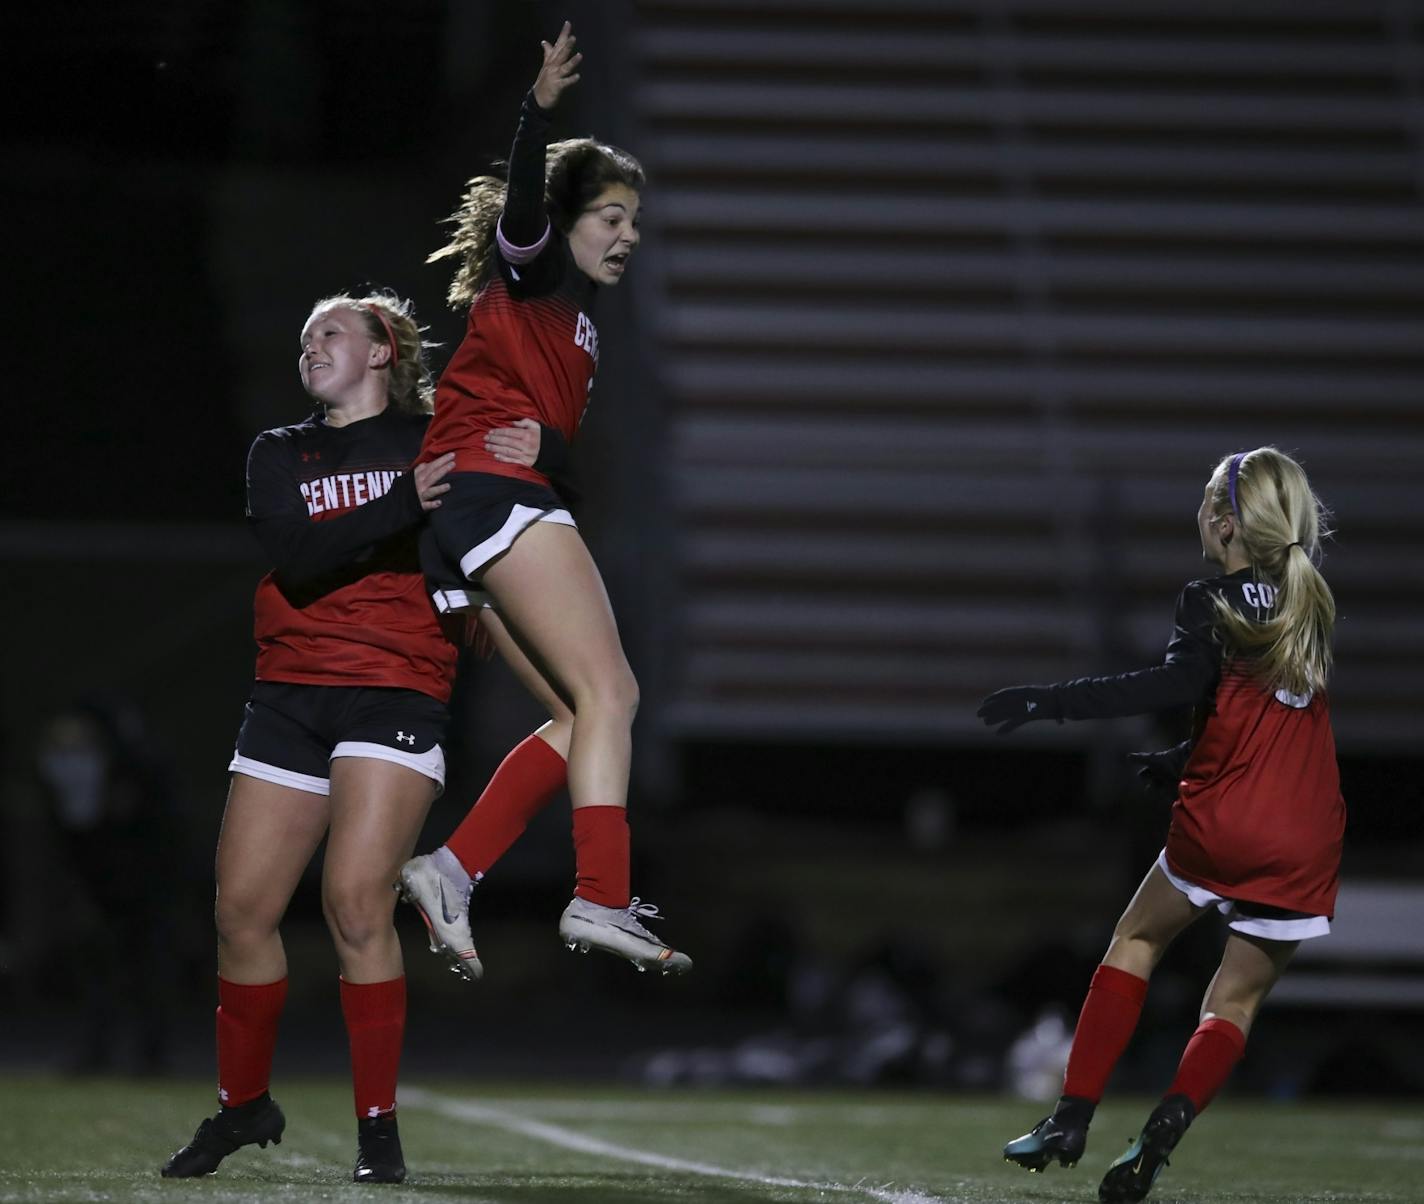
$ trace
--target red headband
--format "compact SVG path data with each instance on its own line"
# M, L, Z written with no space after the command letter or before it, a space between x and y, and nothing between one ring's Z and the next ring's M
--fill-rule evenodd
M377 306L365 303L361 303L364 308L378 319L385 331L392 351L392 367L399 364L399 353L397 341L390 322Z

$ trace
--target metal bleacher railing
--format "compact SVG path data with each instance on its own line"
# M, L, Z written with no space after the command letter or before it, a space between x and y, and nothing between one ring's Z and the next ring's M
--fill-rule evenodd
M675 665L665 715L673 738L742 735L976 739L972 702L995 685L1119 668L1160 655L1177 589L1199 569L1193 518L1207 470L1220 454L1268 442L1299 453L1339 521L1326 569L1340 602L1336 712L1342 749L1410 751L1424 727L1424 627L1424 179L1419 8L1390 2L1145 5L1113 0L892 0L871 6L833 0L642 0L632 30L640 146L653 176L658 369L665 388L678 545Z

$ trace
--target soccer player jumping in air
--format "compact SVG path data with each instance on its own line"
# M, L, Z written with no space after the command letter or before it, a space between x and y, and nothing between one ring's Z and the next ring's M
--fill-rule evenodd
M422 458L455 453L450 492L432 515L421 552L437 607L446 611L475 607L493 638L514 641L539 668L523 681L550 709L551 723L516 747L447 844L401 868L400 888L426 919L433 946L472 980L482 974L469 924L469 894L566 779L570 795L578 881L558 925L569 948L597 948L664 973L685 973L693 963L643 925L658 909L631 897L626 802L637 686L624 654L602 579L562 499L541 470L504 460L486 441L491 429L537 423L573 440L586 406L599 354L598 333L590 317L597 288L618 284L637 245L642 168L627 152L586 138L548 144L550 113L579 76L573 33L566 22L554 43L543 43L543 63L522 108L506 181L487 175L472 180L454 218L454 237L433 259L453 259L457 265L448 300L468 312L467 331L437 386L434 418L425 439Z
M1166 846L1120 919L1080 1011L1060 1098L1052 1114L1004 1148L1004 1158L1037 1172L1053 1161L1072 1167L1084 1153L1089 1125L1114 1065L1133 1034L1153 970L1172 941L1211 907L1225 916L1229 930L1221 964L1204 997L1198 1027L1185 1048L1174 1079L1130 1148L1110 1166L1098 1190L1101 1202L1143 1200L1186 1130L1222 1086L1242 1054L1255 1016L1301 940L1328 934L1336 896L1345 815L1326 694L1335 608L1330 590L1317 568L1323 511L1298 463L1272 447L1224 457L1209 479L1197 518L1203 553L1222 573L1187 585L1178 600L1174 632L1162 665L1126 674L999 690L984 700L977 714L1004 734L1031 720L1107 718L1194 705L1194 736L1179 749L1176 797Z

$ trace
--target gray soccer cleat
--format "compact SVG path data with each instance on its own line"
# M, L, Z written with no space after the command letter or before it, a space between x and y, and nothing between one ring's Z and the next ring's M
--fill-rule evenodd
M686 973L692 969L692 960L685 954L674 950L646 928L640 920L660 918L658 908L635 897L626 908L603 906L575 896L564 910L559 923L559 933L567 948L584 952L596 948L629 960L641 972L653 967L665 975Z
M401 868L397 888L404 899L416 907L428 930L431 951L448 957L454 971L472 982L482 978L483 969L475 948L469 922L469 905L473 882L462 885L455 882L439 866L435 854L414 857Z

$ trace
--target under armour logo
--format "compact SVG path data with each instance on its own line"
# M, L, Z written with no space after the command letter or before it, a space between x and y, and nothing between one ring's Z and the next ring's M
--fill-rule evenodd
M404 742L413 746L415 742L415 734L408 735L402 731L398 731L395 738L399 742Z

